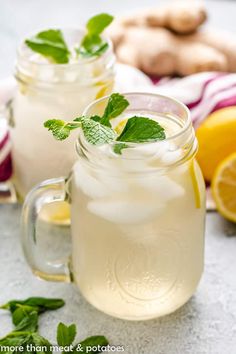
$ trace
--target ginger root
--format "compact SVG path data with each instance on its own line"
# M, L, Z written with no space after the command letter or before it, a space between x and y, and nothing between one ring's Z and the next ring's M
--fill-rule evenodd
M116 21L111 27L108 33L113 41L115 50L119 61L136 67L150 75L162 76L167 75L178 75L183 76L203 71L227 71L232 72L236 71L236 39L228 33L213 31L206 29L202 30L197 27L206 20L206 13L202 5L193 1L171 2L171 6L144 12L136 16L129 16Z
M175 1L164 6L159 7L140 12L135 15L125 17L121 20L121 24L126 27L133 26L158 27L164 27L173 31L180 34L187 34L195 31L201 24L205 22L207 16L205 8L201 2L197 1L190 1L187 0L183 1Z

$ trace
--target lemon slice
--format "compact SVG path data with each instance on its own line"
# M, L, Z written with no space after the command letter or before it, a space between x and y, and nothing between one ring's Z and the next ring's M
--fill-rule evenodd
M201 206L201 198L199 186L196 174L195 168L195 164L196 162L194 160L190 162L190 164L189 169L192 182L195 198L195 204L196 208L200 208Z
M96 86L100 87L99 88L99 89L96 95L95 99L98 99L103 97L109 94L112 90L114 83L111 79L110 81L105 82L107 81L97 83Z
M40 212L39 218L44 221L55 224L60 225L69 225L70 223L70 208L68 203L63 201L61 202L56 202L49 204L45 205Z
M121 133L123 130L126 124L128 119L124 119L122 120L118 123L114 129L118 135L121 134Z
M218 167L214 175L211 187L213 197L215 201L218 211L226 218L231 221L236 222L236 152L227 157Z

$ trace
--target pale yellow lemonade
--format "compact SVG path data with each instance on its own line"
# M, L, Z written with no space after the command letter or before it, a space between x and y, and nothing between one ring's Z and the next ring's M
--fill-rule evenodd
M80 158L74 167L71 185L72 248L73 276L85 298L97 308L115 317L132 320L140 320L158 317L172 312L186 302L194 293L203 271L204 239L205 187L201 172L193 156L186 157L184 145L178 146L170 138L178 134L182 129L178 120L168 114L164 116L133 111L112 120L113 128L118 130L130 116L141 115L158 121L165 130L166 140L136 145L132 148L122 149L122 155L115 154L112 144L86 148L89 156L94 155L92 163L85 158ZM81 132L78 147L80 157L84 154L79 147L86 144ZM89 154L91 148L96 152ZM197 142L193 143L195 151Z

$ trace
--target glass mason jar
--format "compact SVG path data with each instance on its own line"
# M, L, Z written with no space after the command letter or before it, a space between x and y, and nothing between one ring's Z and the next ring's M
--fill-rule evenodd
M115 154L113 150L115 143L98 147L90 145L85 139L81 130L76 144L78 159L69 178L54 179L46 181L30 192L24 204L22 222L23 247L26 258L34 273L44 279L51 280L74 281L86 299L99 310L116 317L131 320L143 320L162 316L174 311L184 304L193 294L198 284L203 270L204 255L205 203L205 185L200 169L194 157L197 150L197 144L188 109L182 104L174 99L159 95L136 93L125 94L130 104L126 112L127 116L134 113L146 116L153 114L160 117L161 124L169 132L165 140L143 144L128 143L121 155ZM44 204L67 199L71 207L71 223L72 253L70 263L62 261L51 263L45 260L44 254L39 252L36 229L37 214ZM84 113L89 116L102 113L108 98L104 98L91 104Z
M88 59L83 59L67 64L54 64L33 52L23 43L18 50L15 76L18 84L18 88L11 106L12 110L11 129L13 166L14 172L14 182L19 196L23 198L34 185L45 179L68 174L76 158L73 136L64 143L57 141L48 133L43 124L47 119L54 118L65 120L70 120L81 115L86 106L94 100L110 93L113 87L115 58L113 52L112 45L109 40L109 49L101 56ZM79 43L85 31L77 29L63 30L64 37L70 48Z

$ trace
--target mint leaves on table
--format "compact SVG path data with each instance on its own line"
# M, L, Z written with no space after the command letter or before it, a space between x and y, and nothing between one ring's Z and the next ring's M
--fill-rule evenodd
M26 354L26 353L33 354L38 354L39 352L35 350L35 347L40 346L40 352L40 353L47 354L52 352L51 349L51 345L49 341L37 333L35 332L11 332L11 333L4 337L5 338L0 339L0 349L1 353L9 354L18 353L20 352ZM20 351L19 348L24 349Z
M63 299L50 299L39 297L33 297L25 300L13 300L2 306L0 308L5 310L9 310L12 316L12 320L15 327L13 331L4 337L0 339L0 352L5 354L22 353L36 354L40 353L47 354L52 353L55 349L55 345L52 345L47 339L43 337L37 332L38 326L38 320L39 314L49 310L55 310L65 305ZM58 323L57 332L57 344L62 352L63 354L70 352L74 354L78 352L82 353L86 353L88 352L87 348L96 348L92 353L100 353L109 344L107 340L104 336L91 336L82 341L77 344L73 344L77 333L76 325L72 324L68 326L62 323ZM17 313L20 308L21 311Z
M43 31L30 38L25 40L25 44L34 51L48 58L55 63L60 64L64 64L68 63L72 53L69 49L64 39L63 32L59 29L50 29ZM86 29L87 33L83 38L78 48L75 48L76 53L83 57L88 57L99 56L105 52L108 47L108 42L101 38L101 34L104 30L113 20L113 16L103 13L97 15L93 17L88 21L86 25Z
M102 54L106 51L108 47L108 43L101 37L101 33L108 27L113 20L113 16L105 13L97 15L93 17L87 22L86 27L87 32L82 41L80 45L76 50L79 55L83 57L89 57L98 56Z
M16 327L15 328L15 332L23 332L21 331L33 332L37 331L38 327L38 323L39 317L38 313L36 311L32 311L24 314L24 311L22 311L20 316L13 316L15 315L17 310L16 310L13 315L12 321Z
M40 32L31 38L25 40L26 45L36 52L50 59L54 62L60 64L65 64L69 62L70 52L66 44L61 30L57 29L50 29L45 31Z
M60 322L57 328L57 342L59 346L64 346L62 347L69 346L73 343L76 335L76 328L75 324L69 325L71 326L66 326L65 324L61 323Z
M124 96L118 93L113 93L109 98L107 105L102 116L80 117L71 122L65 122L61 120L53 119L46 121L44 125L53 135L57 140L63 140L69 137L71 131L77 128L82 128L85 137L88 142L94 145L101 145L107 143L115 142L114 148L114 152L120 155L123 149L128 147L127 143L140 143L153 142L164 139L166 138L164 128L156 121L146 117L136 116L131 117L128 119L124 128L118 137L117 134L112 128L110 120L117 117L124 112L129 105L129 103Z
M78 348L80 353L85 353L89 352L85 349L88 348L95 347L97 348L96 352L94 349L92 352L96 354L101 353L100 348L103 350L107 347L109 343L105 336L91 336L79 343L77 345Z
M36 331L38 327L38 323L39 315L40 314L49 310L55 310L61 307L66 303L61 299L56 299L37 297L31 297L25 300L12 300L4 305L0 306L0 309L9 310L12 315L12 321L15 326L15 331L28 331L32 332Z
M75 325L73 324L69 326L67 326L60 322L57 328L57 342L59 346L64 347L70 347L70 351L74 353L88 353L89 351L85 349L89 347L93 347L93 353L99 353L101 352L100 348L104 348L105 349L109 343L105 336L93 336L89 337L82 341L76 344L73 344L75 339L77 330ZM97 350L95 348L96 346Z
M0 309L9 309L12 313L18 308L21 306L29 307L33 308L39 312L40 313L44 312L48 310L54 310L64 306L65 304L64 300L60 299L49 298L37 297L31 297L25 300L12 300L7 303L4 305L0 306Z

